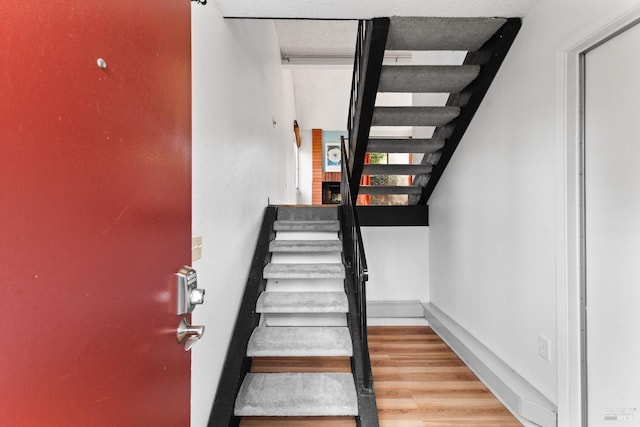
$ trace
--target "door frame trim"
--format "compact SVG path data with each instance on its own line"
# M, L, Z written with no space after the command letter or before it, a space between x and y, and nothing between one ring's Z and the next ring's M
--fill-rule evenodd
M640 6L635 6L621 14L619 10L605 14L556 51L557 117L558 158L563 162L558 169L560 185L556 195L559 208L557 217L559 234L557 241L557 330L557 342L558 426L587 426L587 420L585 290L584 197L584 62L585 54L640 22Z

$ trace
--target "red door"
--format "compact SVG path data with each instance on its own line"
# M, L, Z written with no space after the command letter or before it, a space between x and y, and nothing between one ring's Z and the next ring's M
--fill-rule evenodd
M45 1L3 0L0 4L0 309L0 425L22 427L41 426L189 426L190 356L176 341L175 330L180 319L170 308L172 274L190 261L191 193L190 1L186 0L65 0ZM107 68L97 66L101 57Z

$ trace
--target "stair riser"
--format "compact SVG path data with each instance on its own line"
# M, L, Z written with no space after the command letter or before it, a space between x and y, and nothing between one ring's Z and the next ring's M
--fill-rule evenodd
M369 140L367 148L367 152L396 153L429 153L437 151L443 148L445 144L443 140L388 140Z
M277 231L276 234L276 240L339 240L339 236L338 232L304 232L282 231Z
M275 327L280 326L307 326L311 327L334 326L347 326L347 319L345 314L336 313L320 314L262 314L262 318L266 325Z
M331 220L338 220L338 211L337 207L333 206L319 207L321 206L278 206L277 219L279 220L308 221Z
M359 192L360 194L379 195L396 195L409 194L420 195L422 191L421 188L412 186L408 187L395 187L391 186L383 187L377 187L361 186Z
M296 264L331 263L342 263L342 257L341 253L315 253L312 252L308 253L272 253L271 263L276 264L285 264L287 263Z
M333 263L287 264L279 263L270 263L264 267L263 273L263 277L267 279L309 279L332 278L345 278L345 268L341 261Z
M293 279L267 279L266 291L271 292L303 292L307 291L320 292L338 292L344 290L344 280L340 279L316 279L310 282L309 280Z
M311 221L307 222L301 221L275 221L274 226L274 231L296 231L329 232L337 232L341 229L338 221Z
M368 164L363 166L363 175L419 175L432 173L432 165L370 165Z
M309 253L332 252L342 252L343 247L340 241L333 240L323 241L318 240L304 241L273 240L270 244L269 248L270 252L285 253L298 253L302 252Z

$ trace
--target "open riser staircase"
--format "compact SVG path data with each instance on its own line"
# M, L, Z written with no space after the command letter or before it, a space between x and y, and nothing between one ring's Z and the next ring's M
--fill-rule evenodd
M340 207L268 206L266 211L209 421L209 427L238 426L244 417L263 419L272 417L352 417L358 427L374 427L379 425L368 349L366 311L366 286L368 271L356 206L359 195L403 195L407 204L425 204L472 119L499 68L521 25L520 19L490 18L436 18L394 17L361 21L359 25L348 125L350 146L342 145L343 158L341 184L342 201ZM309 365L318 357L350 359L350 372L296 371L282 364L278 372L252 371L253 364L263 358L296 360ZM383 65L385 51L435 51L467 51L463 64L446 64ZM405 93L449 93L446 105L408 106L375 106L378 92ZM403 126L435 128L431 138L369 137L372 126L398 127ZM365 164L366 153L408 153L421 155L421 161L404 164ZM362 175L384 177L411 176L411 185L361 185ZM418 207L405 207L404 213Z
M270 243L271 261L264 269L263 276L267 281L267 287L257 301L256 311L262 315L261 323L253 332L247 350L247 357L351 357L353 353L352 341L347 324L348 300L344 289L345 267L342 262L342 243L339 238L340 225L337 208L280 207L274 227L277 236ZM235 416L358 416L358 402L353 375L349 373L316 372L312 373L248 373L236 398Z
M378 426L375 404L371 410L372 391L369 387L363 406L362 388L355 372L362 372L363 368L354 369L354 347L361 353L362 345L353 341L361 334L352 332L356 315L352 291L347 292L349 267L345 263L339 207L281 206L268 208L244 299L210 419L209 426L238 425L244 417L267 417L272 422L280 417L325 417L329 423L336 417L351 417L357 426ZM274 372L253 371L252 366L266 366L275 358L283 358ZM344 360L351 360L349 372L322 371L324 366L345 366ZM296 366L305 366L304 372L298 372ZM245 322L247 317L253 317L254 322ZM270 228L267 218L270 214L272 219ZM329 361L333 358L338 359L334 365ZM253 305L251 311L246 309L249 304Z
M350 137L349 164L354 195L368 195L370 204L425 204L457 147L499 68L521 25L520 19L508 18L469 18L393 17L361 22L356 66L354 72L349 125ZM464 53L464 62L451 64L431 63L413 63L406 65L386 64L384 54L424 52L430 51L455 51ZM446 103L421 106L375 105L378 93L448 94ZM431 138L422 138L385 136L377 132L375 138L369 137L372 127L384 127L392 135L397 135L400 127L423 128L422 135L432 130ZM365 164L365 153L379 153L389 155L383 164ZM369 178L361 185L361 175ZM398 153L411 154L401 157L393 155ZM421 55L422 61L431 56Z

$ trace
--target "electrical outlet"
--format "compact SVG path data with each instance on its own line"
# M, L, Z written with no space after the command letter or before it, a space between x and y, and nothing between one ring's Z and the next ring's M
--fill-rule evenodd
M539 335L538 340L538 350L539 356L548 361L550 361L550 340L544 336L543 335Z

